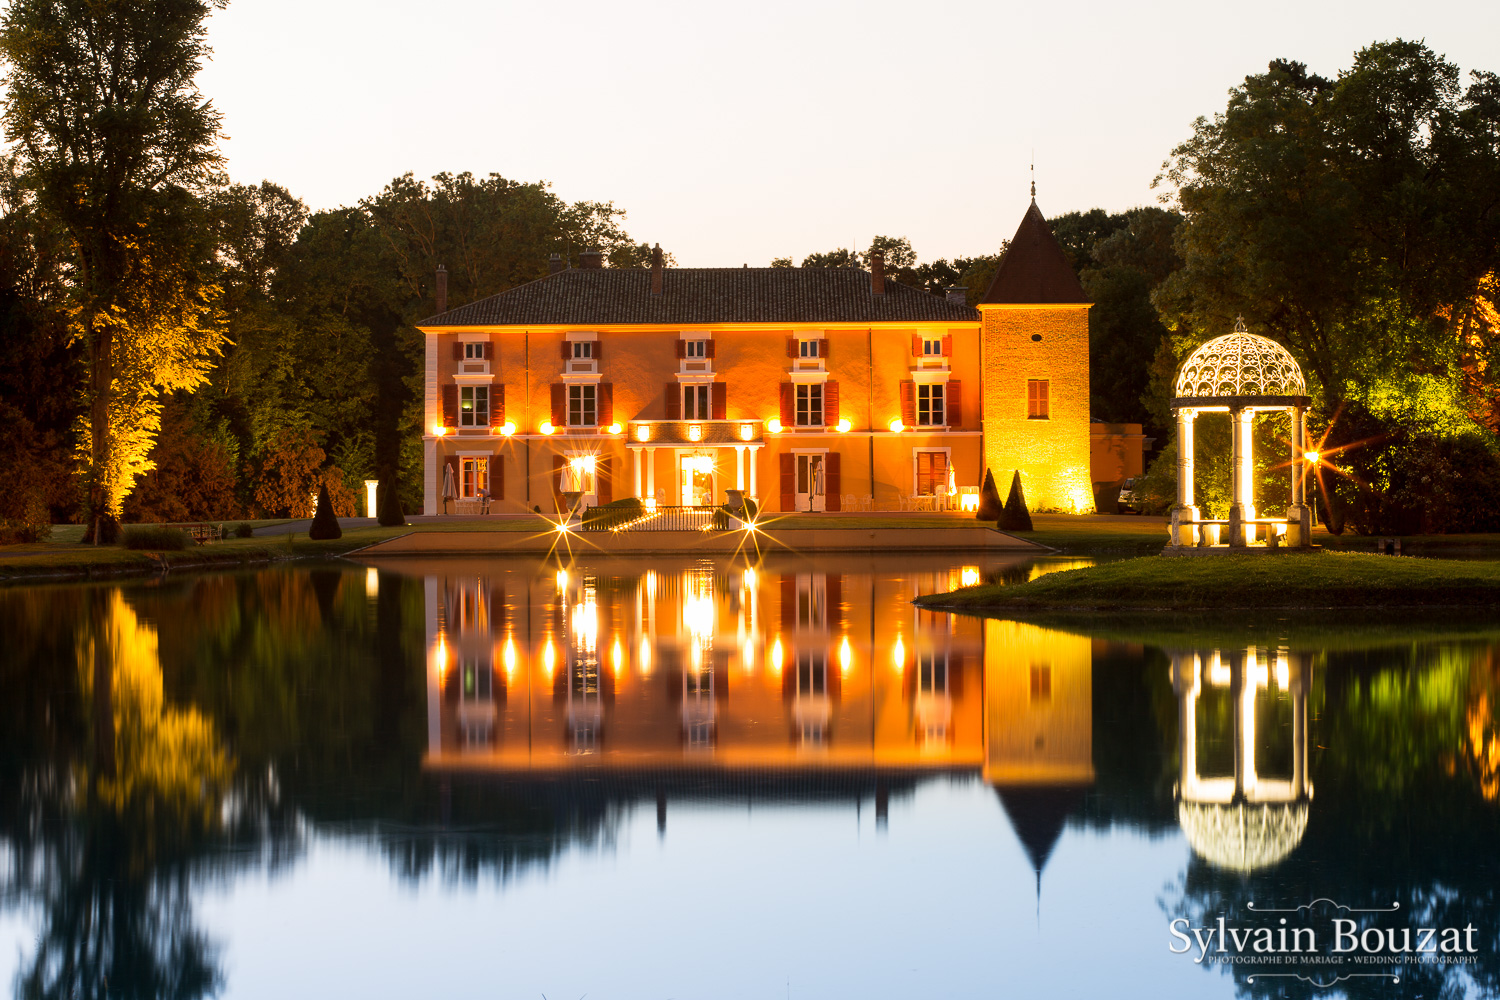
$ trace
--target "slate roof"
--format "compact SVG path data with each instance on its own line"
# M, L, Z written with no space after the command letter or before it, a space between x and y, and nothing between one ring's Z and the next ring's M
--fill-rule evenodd
M1089 299L1041 212L1033 200L1006 252L987 291L980 304L1061 304L1088 303Z
M885 295L872 295L869 271L852 268L670 268L663 271L663 294L652 296L650 269L583 269L571 268L419 321L418 327L559 325L577 327L613 324L670 325L737 323L797 323L978 322L978 311L885 278Z

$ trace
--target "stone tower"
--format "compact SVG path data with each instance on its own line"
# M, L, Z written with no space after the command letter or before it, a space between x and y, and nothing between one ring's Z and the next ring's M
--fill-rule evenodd
M1094 506L1090 468L1089 355L1088 301L1079 281L1033 198L979 306L982 317L983 452L985 465L992 471L1003 496L1013 471L1019 469L1029 509L1091 512Z

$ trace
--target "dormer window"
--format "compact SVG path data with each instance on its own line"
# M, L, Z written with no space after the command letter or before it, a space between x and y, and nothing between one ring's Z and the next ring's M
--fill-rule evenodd
M483 342L466 342L463 344L464 352L463 356L464 360L484 360L485 356L485 346Z
M594 357L594 342L590 341L574 341L572 344L572 357L576 360L592 360Z
M803 359L818 359L820 356L819 347L820 349L820 340L801 340L799 343L799 357Z
M924 339L922 342L922 355L925 357L941 357L944 353L942 339Z
M684 357L691 359L705 359L707 356L707 348L708 342L705 340L692 340L684 342Z

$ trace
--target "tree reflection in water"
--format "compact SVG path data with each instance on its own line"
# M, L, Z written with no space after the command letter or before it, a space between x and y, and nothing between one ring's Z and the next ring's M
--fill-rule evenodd
M917 593L954 586L975 567L858 564L838 573L790 558L756 565L413 565L405 572L326 567L109 587L55 587L0 592L0 904L38 913L38 941L13 985L19 997L206 997L226 986L221 946L194 923L193 892L245 872L294 865L313 836L378 849L401 881L502 882L577 845L610 845L634 808L654 810L664 828L672 802L874 802L877 817L931 776L990 784L1044 891L1043 874L1067 829L1177 836L1187 806L1259 809L1275 798L1298 810L1295 835L1264 852L1244 838L1218 850L1196 829L1183 875L1161 901L1166 914L1205 923L1256 905L1288 905L1331 894L1349 906L1401 904L1412 923L1480 926L1486 941L1468 971L1413 966L1402 974L1413 995L1500 989L1495 844L1500 833L1500 747L1494 713L1500 688L1494 639L1370 640L1337 630L1306 644L1114 637L918 612L907 603ZM1245 995L1313 995L1313 987L1275 979L1254 985L1236 983ZM1194 691L1190 759L1184 755L1184 692Z

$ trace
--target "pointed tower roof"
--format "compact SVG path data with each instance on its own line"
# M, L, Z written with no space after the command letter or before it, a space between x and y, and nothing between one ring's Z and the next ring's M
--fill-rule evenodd
M1003 257L988 289L978 304L1088 304L1089 300L1062 249L1033 199Z
M1067 818L1085 800L1085 789L1080 786L1039 785L995 787L1001 804L1038 878L1062 834Z

